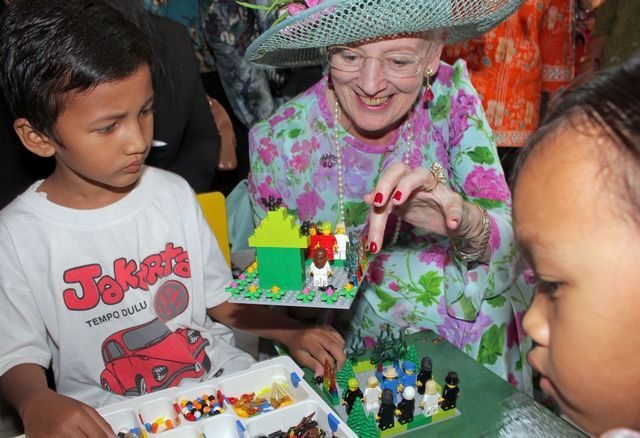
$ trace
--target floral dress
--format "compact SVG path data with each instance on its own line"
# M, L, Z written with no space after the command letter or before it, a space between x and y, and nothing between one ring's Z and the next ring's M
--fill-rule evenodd
M455 256L449 239L406 224L402 225L397 242L391 246L387 241L379 253L370 257L366 279L351 310L338 315L347 343L359 333L368 342L373 342L385 323L412 332L431 329L500 376L526 391L531 392L531 372L524 358L528 348L521 326L521 319L532 298L531 288L523 279L513 238L511 215L511 198L497 154L495 145L478 96L470 82L465 63L459 60L452 67L442 62L432 87L434 98L427 105L419 97L406 122L397 129L386 148L367 144L353 137L340 126L334 131L334 117L326 97L328 83L326 77L304 93L282 106L269 118L256 124L250 132L251 173L249 177L249 191L257 218L265 215L260 198L281 198L286 207L297 212L300 220L339 222L338 167L329 159L337 153L336 141L340 141L344 175L345 222L348 229L363 232L368 220L369 209L361 197L372 190L383 171L393 162L409 158L410 166L428 168L437 161L447 170L450 187L468 200L486 208L491 222L490 259L488 264L463 262ZM387 234L393 234L394 220L389 221Z

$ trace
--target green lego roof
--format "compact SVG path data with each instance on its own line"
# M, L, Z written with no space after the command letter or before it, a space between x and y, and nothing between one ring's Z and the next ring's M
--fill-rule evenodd
M307 248L307 237L302 234L294 216L288 213L284 206L273 211L269 211L261 223L255 230L253 234L248 240L249 246L256 247L298 248Z

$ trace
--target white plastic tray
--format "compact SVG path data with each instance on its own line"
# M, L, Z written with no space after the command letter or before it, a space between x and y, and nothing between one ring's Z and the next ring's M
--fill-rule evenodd
M288 356L281 356L276 358L255 364L247 370L187 387L176 387L134 398L98 409L99 413L109 422L115 433L127 429L136 428L145 429L144 423L151 422L158 418L172 418L175 427L158 433L148 433L148 437L177 438L249 438L265 435L297 425L305 416L315 413L313 418L328 435L333 432L337 438L357 438L357 436L304 380L302 371ZM274 382L282 383L293 400L292 404L247 418L239 417L227 400L251 392L258 393L271 387ZM218 390L226 397L224 413L194 421L188 421L181 413L177 413L174 404L180 405L182 399L193 400L204 393L216 395Z

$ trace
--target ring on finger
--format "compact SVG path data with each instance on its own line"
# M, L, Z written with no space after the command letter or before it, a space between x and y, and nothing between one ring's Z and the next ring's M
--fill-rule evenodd
M426 187L424 184L421 191L430 192L438 185L439 182L436 178L434 182L430 187Z
M445 169L439 163L435 162L431 166L429 170L432 174L435 180L433 184L429 187L425 187L423 186L422 190L426 192L430 192L440 183L445 185L447 180L446 175Z

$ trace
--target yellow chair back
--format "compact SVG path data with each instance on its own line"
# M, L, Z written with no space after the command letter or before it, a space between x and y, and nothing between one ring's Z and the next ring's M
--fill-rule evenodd
M225 196L220 192L209 192L196 195L198 201L208 224L213 232L216 238L228 265L231 265L228 231Z

